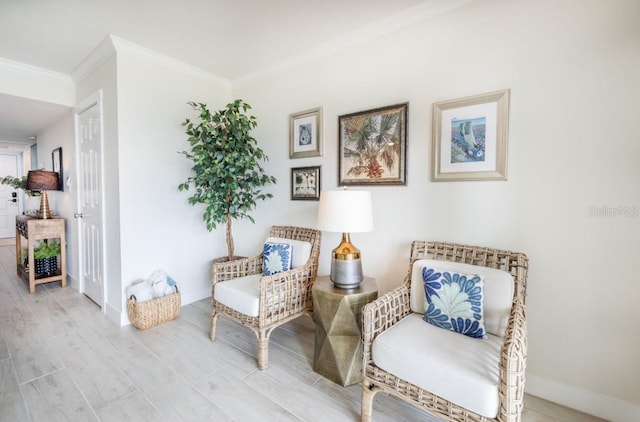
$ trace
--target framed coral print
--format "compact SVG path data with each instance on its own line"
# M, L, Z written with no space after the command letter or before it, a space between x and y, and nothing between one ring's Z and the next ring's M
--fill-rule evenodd
M291 200L319 200L321 185L320 166L312 166L310 167L300 167L291 169Z
M406 162L407 124L408 102L390 106L339 116L339 158L338 173L339 185L406 185Z
M290 116L290 158L300 158L318 156L322 156L322 108L321 107L289 115Z
M509 102L510 90L504 90L450 101L437 102L433 104L432 169L432 181L441 181L507 180L507 149Z
M52 171L57 172L58 174L58 190L63 191L64 184L63 181L62 158L62 148L58 147L52 151Z

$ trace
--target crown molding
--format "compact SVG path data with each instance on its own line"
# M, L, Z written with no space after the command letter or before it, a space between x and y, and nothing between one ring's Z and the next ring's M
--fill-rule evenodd
M414 24L446 13L467 4L478 0L429 0L415 6L388 17L356 29L344 35L324 43L297 55L292 56L275 64L232 80L231 84L232 88L236 89L267 78L275 76L291 69L323 59L339 52L404 28Z
M230 89L231 85L229 80L178 60L141 46L111 34L110 34L89 54L71 75L76 84L82 81L114 54L126 54L198 79Z
M222 87L228 89L232 88L230 80L173 58L144 47L138 45L118 37L111 35L110 37L115 49L119 53L125 53L152 63L175 71Z
M113 43L110 35L106 36L92 51L74 70L71 75L71 77L75 84L78 84L85 79L114 54L116 53L115 47Z
M0 57L0 69L25 75L32 77L37 78L73 86L73 79L68 75L61 73L34 66Z

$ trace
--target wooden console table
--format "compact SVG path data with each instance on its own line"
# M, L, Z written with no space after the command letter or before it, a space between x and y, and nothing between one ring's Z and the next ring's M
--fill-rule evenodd
M65 220L61 218L42 219L26 216L16 216L16 253L17 275L29 283L29 293L35 293L35 285L40 284L56 281L60 281L62 287L66 287L67 282L66 277L66 252L65 229ZM60 267L57 273L52 275L41 275L35 274L34 249L34 241L42 241L48 239L59 239L60 245ZM22 255L22 241L23 237L27 242L28 248L28 263L26 267L24 264L24 258Z

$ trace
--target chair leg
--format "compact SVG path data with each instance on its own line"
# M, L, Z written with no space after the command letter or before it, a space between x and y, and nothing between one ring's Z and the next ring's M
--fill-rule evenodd
M217 322L219 315L216 311L212 311L211 321L210 334L210 341L214 341L216 337L217 326Z
M261 330L257 332L258 340L258 368L262 370L267 368L269 362L268 349L270 333L270 330Z
M373 401L375 394L381 389L363 380L362 385L361 415L361 422L372 422L372 413Z

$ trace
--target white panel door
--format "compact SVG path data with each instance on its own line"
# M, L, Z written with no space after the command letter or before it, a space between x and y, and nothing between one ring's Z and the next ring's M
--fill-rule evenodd
M19 213L19 196L22 196L14 189L8 185L0 184L0 238L8 238L15 237L15 223L16 217ZM18 177L18 156L14 154L0 154L0 178L9 175L14 177Z
M81 275L80 290L103 309L104 290L103 254L104 246L102 209L103 205L102 178L102 129L99 103L94 104L76 115L76 119L78 162L78 197L79 209L76 215L79 220L80 269Z

